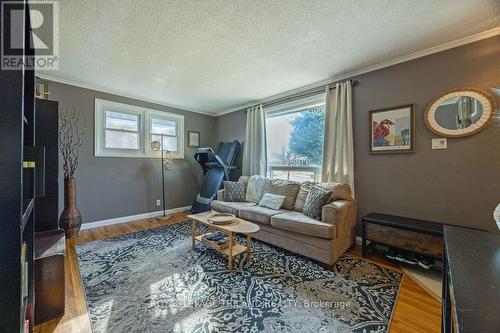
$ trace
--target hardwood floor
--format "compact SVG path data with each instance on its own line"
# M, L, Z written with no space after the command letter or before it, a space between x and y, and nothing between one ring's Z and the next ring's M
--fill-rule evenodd
M74 245L111 237L123 234L137 232L145 229L152 228L167 224L178 223L187 219L184 213L170 215L167 219L152 218L81 231L75 240L67 240L66 247L65 271L66 275L66 308L65 315L61 318L44 323L35 327L34 333L46 333L50 332L61 333L91 333L89 318L87 312ZM425 333L440 332L441 314L440 304L428 294L409 277L405 275L403 279L391 324L389 333ZM382 256L375 254L367 261L399 270L397 266L383 260ZM355 246L347 253L360 257L361 252L359 247Z

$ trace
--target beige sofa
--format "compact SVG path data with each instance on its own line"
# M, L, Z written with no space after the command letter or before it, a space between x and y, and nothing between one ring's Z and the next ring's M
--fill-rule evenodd
M241 218L258 224L262 229L252 237L262 241L311 258L331 266L345 252L354 244L356 232L356 203L351 197L351 191L349 185L334 183L322 183L317 185L331 189L333 193L327 203L322 208L321 220L317 220L303 214L295 204L294 210L279 209L275 210L259 206L254 202L224 202L224 190L218 191L217 200L212 201L212 207L214 211L231 213ZM305 200L304 193L301 189L302 195L298 192L296 200ZM239 181L248 181L248 177L241 177Z

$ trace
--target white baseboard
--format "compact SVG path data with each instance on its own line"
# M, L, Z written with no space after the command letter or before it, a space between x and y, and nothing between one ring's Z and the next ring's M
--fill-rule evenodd
M81 230L89 229L121 223L129 222L131 221L149 218L155 217L163 215L163 211L156 211L152 212L134 215L115 218L98 221L86 223L81 224ZM182 207L167 209L166 214L172 214L192 209L191 206Z
M358 236L356 236L355 244L361 246L362 244L362 237Z

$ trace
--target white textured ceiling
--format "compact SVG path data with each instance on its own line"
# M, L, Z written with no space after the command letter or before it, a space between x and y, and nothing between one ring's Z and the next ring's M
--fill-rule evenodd
M60 70L44 73L58 78L105 90L188 109L215 114L250 102L331 78L344 73L431 47L498 26L500 22L500 1L496 0L351 0L289 0L236 1L232 0L185 0L171 1L149 0L60 0Z

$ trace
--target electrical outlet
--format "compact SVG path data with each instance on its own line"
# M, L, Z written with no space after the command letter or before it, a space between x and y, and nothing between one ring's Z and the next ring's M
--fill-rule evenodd
M157 199L159 200L156 200L156 205L158 208L161 204L161 200Z

